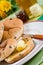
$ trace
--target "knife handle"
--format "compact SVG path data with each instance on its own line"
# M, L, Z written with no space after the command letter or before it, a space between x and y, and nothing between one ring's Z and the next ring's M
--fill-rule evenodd
M43 35L33 35L33 39L34 38L43 40Z

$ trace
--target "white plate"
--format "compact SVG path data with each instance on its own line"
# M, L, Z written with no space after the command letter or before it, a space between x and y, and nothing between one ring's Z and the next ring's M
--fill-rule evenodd
M19 65L23 64L28 61L34 56L42 49L43 45L43 43L42 45L43 41L38 40L34 39L33 39L35 43L35 48L26 56L17 62L16 62L12 64L8 64L4 62L1 62L0 65ZM33 23L28 23L24 25L24 33L31 34L43 34L43 23L41 22L31 22Z
M24 27L24 33L27 34L25 33L30 34L42 34L43 36L43 22L40 22L36 21L38 22L33 22L25 24Z

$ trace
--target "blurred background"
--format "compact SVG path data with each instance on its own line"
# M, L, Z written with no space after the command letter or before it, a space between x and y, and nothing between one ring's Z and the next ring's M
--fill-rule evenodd
M0 20L1 20L7 17L12 14L19 18L23 20L23 22L30 20L31 21L32 20L36 20L41 16L43 15L43 0L0 0Z

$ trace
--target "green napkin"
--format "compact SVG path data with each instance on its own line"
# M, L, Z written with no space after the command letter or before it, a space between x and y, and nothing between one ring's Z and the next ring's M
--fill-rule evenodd
M43 48L40 52L29 61L23 65L43 65Z
M38 19L39 20L43 20L43 15Z

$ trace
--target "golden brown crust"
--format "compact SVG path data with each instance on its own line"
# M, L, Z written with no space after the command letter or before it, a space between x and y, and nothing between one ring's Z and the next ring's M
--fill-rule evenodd
M8 31L4 31L3 34L2 41L6 40L7 39L11 38L11 37L8 33Z
M4 29L3 40L10 38L15 38L15 35L17 39L18 38L22 35L23 31L23 23L20 19L16 18L11 18L13 19L8 19L1 23L5 24L4 25Z
M24 25L23 24L22 20L21 20L17 18L13 18L11 19L7 19L3 22L5 29L6 30L16 28L20 28Z
M4 30L4 26L3 23L0 22L0 42L1 42L3 35Z

